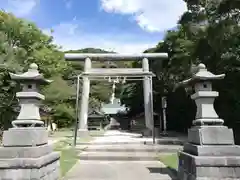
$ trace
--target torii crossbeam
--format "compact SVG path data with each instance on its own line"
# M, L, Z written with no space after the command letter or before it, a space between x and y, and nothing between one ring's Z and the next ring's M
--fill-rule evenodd
M88 134L88 104L90 89L90 79L94 77L137 77L142 77L144 85L144 96L145 118L145 124L148 130L152 133L153 128L153 120L152 85L152 78L154 75L149 69L149 60L160 60L168 58L168 53L150 53L128 54L119 54L111 53L101 54L95 53L97 54L87 53L67 53L64 58L68 61L84 61L85 63L84 67L84 71L81 75L83 82L82 90L81 105L79 117L79 122L80 120L79 126L78 135L83 136ZM92 61L139 61L140 59L142 62L142 68L113 68L109 69L105 68L92 68Z

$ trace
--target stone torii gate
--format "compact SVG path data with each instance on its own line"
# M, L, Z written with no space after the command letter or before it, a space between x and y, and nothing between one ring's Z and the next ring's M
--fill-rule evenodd
M64 58L68 61L85 61L84 67L84 71L81 75L83 81L82 90L82 94L81 101L79 119L78 136L84 136L88 135L88 105L90 90L90 82L91 78L119 77L125 77L139 78L139 77L143 78L144 88L144 97L145 119L145 124L148 132L152 132L153 128L153 117L152 88L152 78L154 75L149 69L149 60L156 59L164 59L168 58L168 53L151 53L129 54L115 54L111 53L103 54L79 53L67 53ZM92 61L137 61L142 60L142 68L92 68Z

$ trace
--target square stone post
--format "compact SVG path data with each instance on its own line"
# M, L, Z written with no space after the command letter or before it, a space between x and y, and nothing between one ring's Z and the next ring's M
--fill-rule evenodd
M3 133L3 138L2 147L0 147L0 179L9 180L42 180L44 179L55 180L59 179L59 153L53 151L53 146L48 144L48 132L40 118L39 109L40 101L44 99L43 95L39 93L39 84L47 84L51 82L44 79L42 75L38 73L38 66L35 64L31 64L29 70L22 74L14 74L10 73L11 79L12 79L23 84L22 91L17 93L16 95L19 100L19 103L21 107L20 112L16 120L12 122L13 127Z
M146 128L145 135L151 135L151 134L153 130L153 124L151 114L151 89L151 79L150 81L149 77L144 77L143 83L144 101L144 106L145 122ZM143 72L149 72L149 62L147 58L143 58L142 63Z
M90 82L89 77L83 76L83 82L82 89L81 102L79 118L79 123L78 136L80 137L89 136L88 127L88 110L90 89ZM91 68L91 59L89 58L87 58L85 59L84 72L88 72Z
M191 97L196 103L197 109L196 118L193 122L193 127L188 130L188 142L184 146L183 151L179 152L179 161L178 174L180 180L228 180L233 180L240 179L240 147L234 144L233 130L223 125L224 121L220 119L215 111L213 103L215 98L218 96L218 92L212 90L212 85L211 81L225 78L225 74L219 75L215 75L208 71L207 70L204 64L199 64L197 73L190 79L181 83L184 84L192 84L195 88L195 93Z

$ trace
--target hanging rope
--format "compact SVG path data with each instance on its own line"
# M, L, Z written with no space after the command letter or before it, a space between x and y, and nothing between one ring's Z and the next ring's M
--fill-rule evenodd
M108 80L108 82L113 82L112 87L112 93L110 101L112 105L114 103L115 97L116 84L121 82L123 85L126 81L126 77L123 77L123 79L120 79L122 78L117 76L116 79L112 79L109 75Z
M112 89L111 102L113 104L115 97L115 93L116 85L115 84L117 83L115 79L113 82Z

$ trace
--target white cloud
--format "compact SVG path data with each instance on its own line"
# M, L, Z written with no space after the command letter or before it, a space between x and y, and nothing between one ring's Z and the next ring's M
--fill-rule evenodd
M2 8L8 12L14 13L16 16L23 17L30 15L33 11L35 7L36 7L40 0L7 0L2 4L0 6L4 6Z
M150 48L154 47L158 42L158 40L154 41L156 42L150 41L139 41L133 40L133 34L126 34L122 33L117 35L115 34L108 34L110 33L102 34L89 34L85 32L82 31L77 22L77 20L72 20L74 21L62 23L58 25L54 26L50 29L48 29L42 30L49 35L51 34L54 37L54 43L61 46L63 50L79 49L84 48L90 47L99 48L106 50L113 51L121 53L135 53L142 52L147 49ZM53 32L51 33L51 29L53 29Z
M143 29L150 32L159 32L167 30L172 28L176 26L177 22L182 14L187 10L186 3L182 0L101 0L101 3L102 9L109 13L114 13L130 15L134 17L134 19L142 29Z

